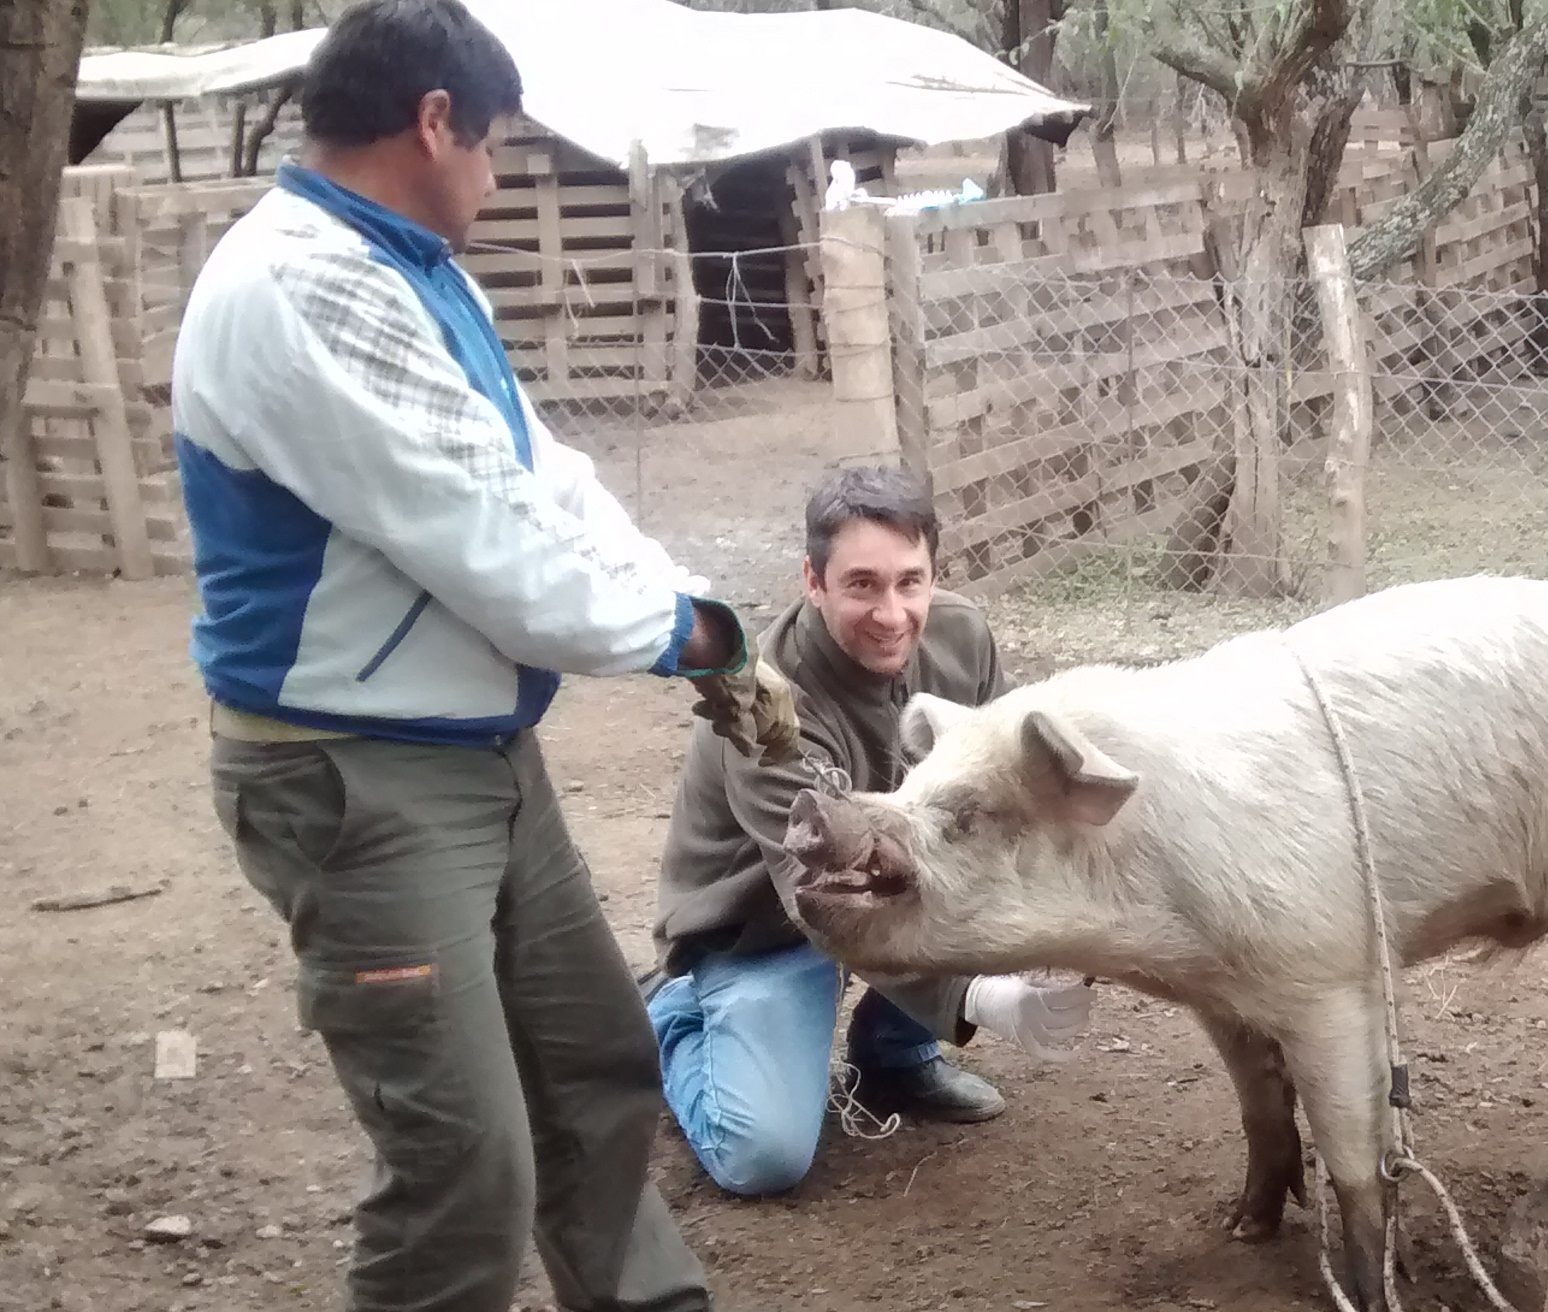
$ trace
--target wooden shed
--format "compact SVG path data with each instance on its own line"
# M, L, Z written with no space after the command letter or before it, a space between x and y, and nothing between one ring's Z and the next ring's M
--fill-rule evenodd
M525 0L519 11L502 0L468 0L475 13L507 44L523 73L527 122L499 149L498 190L476 227L466 263L489 291L513 363L537 401L550 404L686 404L699 387L780 370L816 377L824 370L818 225L831 160L846 157L871 191L890 191L898 145L976 139L1020 125L1062 141L1090 107L1062 100L957 37L898 20L854 10L766 15L704 13L664 0ZM81 60L78 106L177 105L184 124L205 116L209 150L236 140L234 122L220 119L220 104L274 102L276 89L293 84L325 31L311 30L189 56L166 50L99 52ZM787 70L804 67L808 81L793 89ZM211 213L211 240L232 216ZM143 163L163 171L153 149Z

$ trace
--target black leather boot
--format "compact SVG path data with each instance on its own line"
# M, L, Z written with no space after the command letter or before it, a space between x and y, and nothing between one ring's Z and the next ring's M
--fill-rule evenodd
M860 1068L860 1080L854 1092L855 1098L877 1117L884 1118L893 1112L925 1119L961 1123L983 1122L999 1116L1006 1108L1004 1098L987 1081L951 1065L942 1057L938 1056L921 1064L900 1068Z

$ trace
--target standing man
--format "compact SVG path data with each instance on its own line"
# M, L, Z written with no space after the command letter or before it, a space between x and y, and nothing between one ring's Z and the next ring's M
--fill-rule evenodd
M203 606L192 647L212 699L214 804L245 874L291 927L302 1024L320 1033L349 1102L377 1152L374 1183L357 1210L349 1312L508 1312L530 1232L564 1309L699 1312L711 1306L703 1275L646 1174L661 1099L656 1049L645 1011L566 828L533 732L565 673L685 675L701 690L699 709L737 749L777 757L794 743L790 698L726 607L691 596L689 579L598 484L588 459L554 441L515 382L483 295L453 260L492 186L492 125L520 109L520 81L509 52L456 0L368 0L345 14L315 51L302 88L305 152L216 248L194 286L176 349L172 410Z
M665 843L656 937L664 968L643 982L661 1050L666 1099L702 1165L723 1188L755 1196L789 1189L805 1176L814 1158L827 1101L831 1049L846 977L806 939L785 909L796 863L781 850L795 796L815 783L809 761L844 772L858 791L892 791L903 777L899 712L917 691L970 705L982 705L1006 688L993 639L979 608L934 586L939 527L930 496L918 479L900 468L839 470L817 487L806 509L805 597L777 618L763 638L765 653L797 689L805 763L753 769L702 726L693 733ZM1055 1058L1087 1025L1091 993L1085 986L1039 988L1018 977L876 979L854 1009L844 1055L860 1076L855 1095L876 1114L897 1111L965 1123L1000 1115L1005 1101L986 1081L946 1063L936 1040L966 1044L980 1024L1036 1055Z

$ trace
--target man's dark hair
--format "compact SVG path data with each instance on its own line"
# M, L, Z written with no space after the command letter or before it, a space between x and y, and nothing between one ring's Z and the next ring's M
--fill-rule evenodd
M443 89L450 95L450 121L459 144L470 147L486 138L495 119L521 110L522 87L519 73L507 48L458 0L366 0L347 9L315 49L305 71L301 92L301 112L307 136L328 146L359 147L399 134L415 125L423 97L432 90Z
M849 467L833 472L816 487L806 506L806 553L819 579L824 577L836 534L849 522L862 518L889 526L914 543L925 540L933 573L935 568L939 537L939 523L928 487L915 475L902 467Z

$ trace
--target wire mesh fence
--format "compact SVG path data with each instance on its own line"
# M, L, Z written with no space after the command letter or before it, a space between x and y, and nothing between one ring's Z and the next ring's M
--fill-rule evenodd
M718 594L758 611L782 606L799 584L805 499L824 471L857 456L834 395L819 307L811 296L790 300L786 265L817 259L816 246L795 246L671 256L690 270L693 304L678 294L666 308L663 339L653 340L647 317L599 314L577 287L564 324L572 348L563 380L544 373L537 353L514 350L518 374L529 387L541 375L539 410L557 436L592 457L602 478L646 532L662 541L682 562L711 577ZM652 376L650 358L662 352L690 362L667 376Z
M1163 267L1029 274L1026 265L928 268L915 307L922 340L913 357L917 384L899 387L900 427L933 480L944 529L946 581L992 594L1030 584L1027 595L1067 592L1071 578L1081 579L1121 612L1143 612L1168 593L1257 594L1308 609L1323 603L1329 578L1332 518L1328 463L1337 376L1314 289L1305 280L1255 286ZM1542 418L1548 402L1548 340L1543 299L1532 291L1384 283L1361 288L1358 300L1374 409L1362 473L1367 587L1477 571L1540 573L1548 568L1548 462Z
M898 450L876 450L832 388L831 351L818 307L751 282L729 257L695 257L701 327L691 388L634 386L609 397L548 398L542 409L556 430L595 459L604 478L649 531L743 605L780 606L797 587L804 499L824 470L859 459L905 460L930 477L943 524L943 583L986 596L1016 596L1023 608L1086 596L1099 599L1105 623L1143 626L1177 599L1209 608L1234 591L1259 591L1288 615L1324 604L1332 522L1327 466L1338 376L1328 357L1326 328L1311 283L1229 284L1176 263L1078 272L951 268L925 259L914 305L901 303L908 280L889 279ZM1542 299L1530 290L1441 289L1396 282L1361 287L1359 300L1374 407L1363 479L1366 586L1477 571L1548 573L1548 336ZM816 352L799 345L791 321L800 314L816 325ZM636 339L609 365L652 348Z

